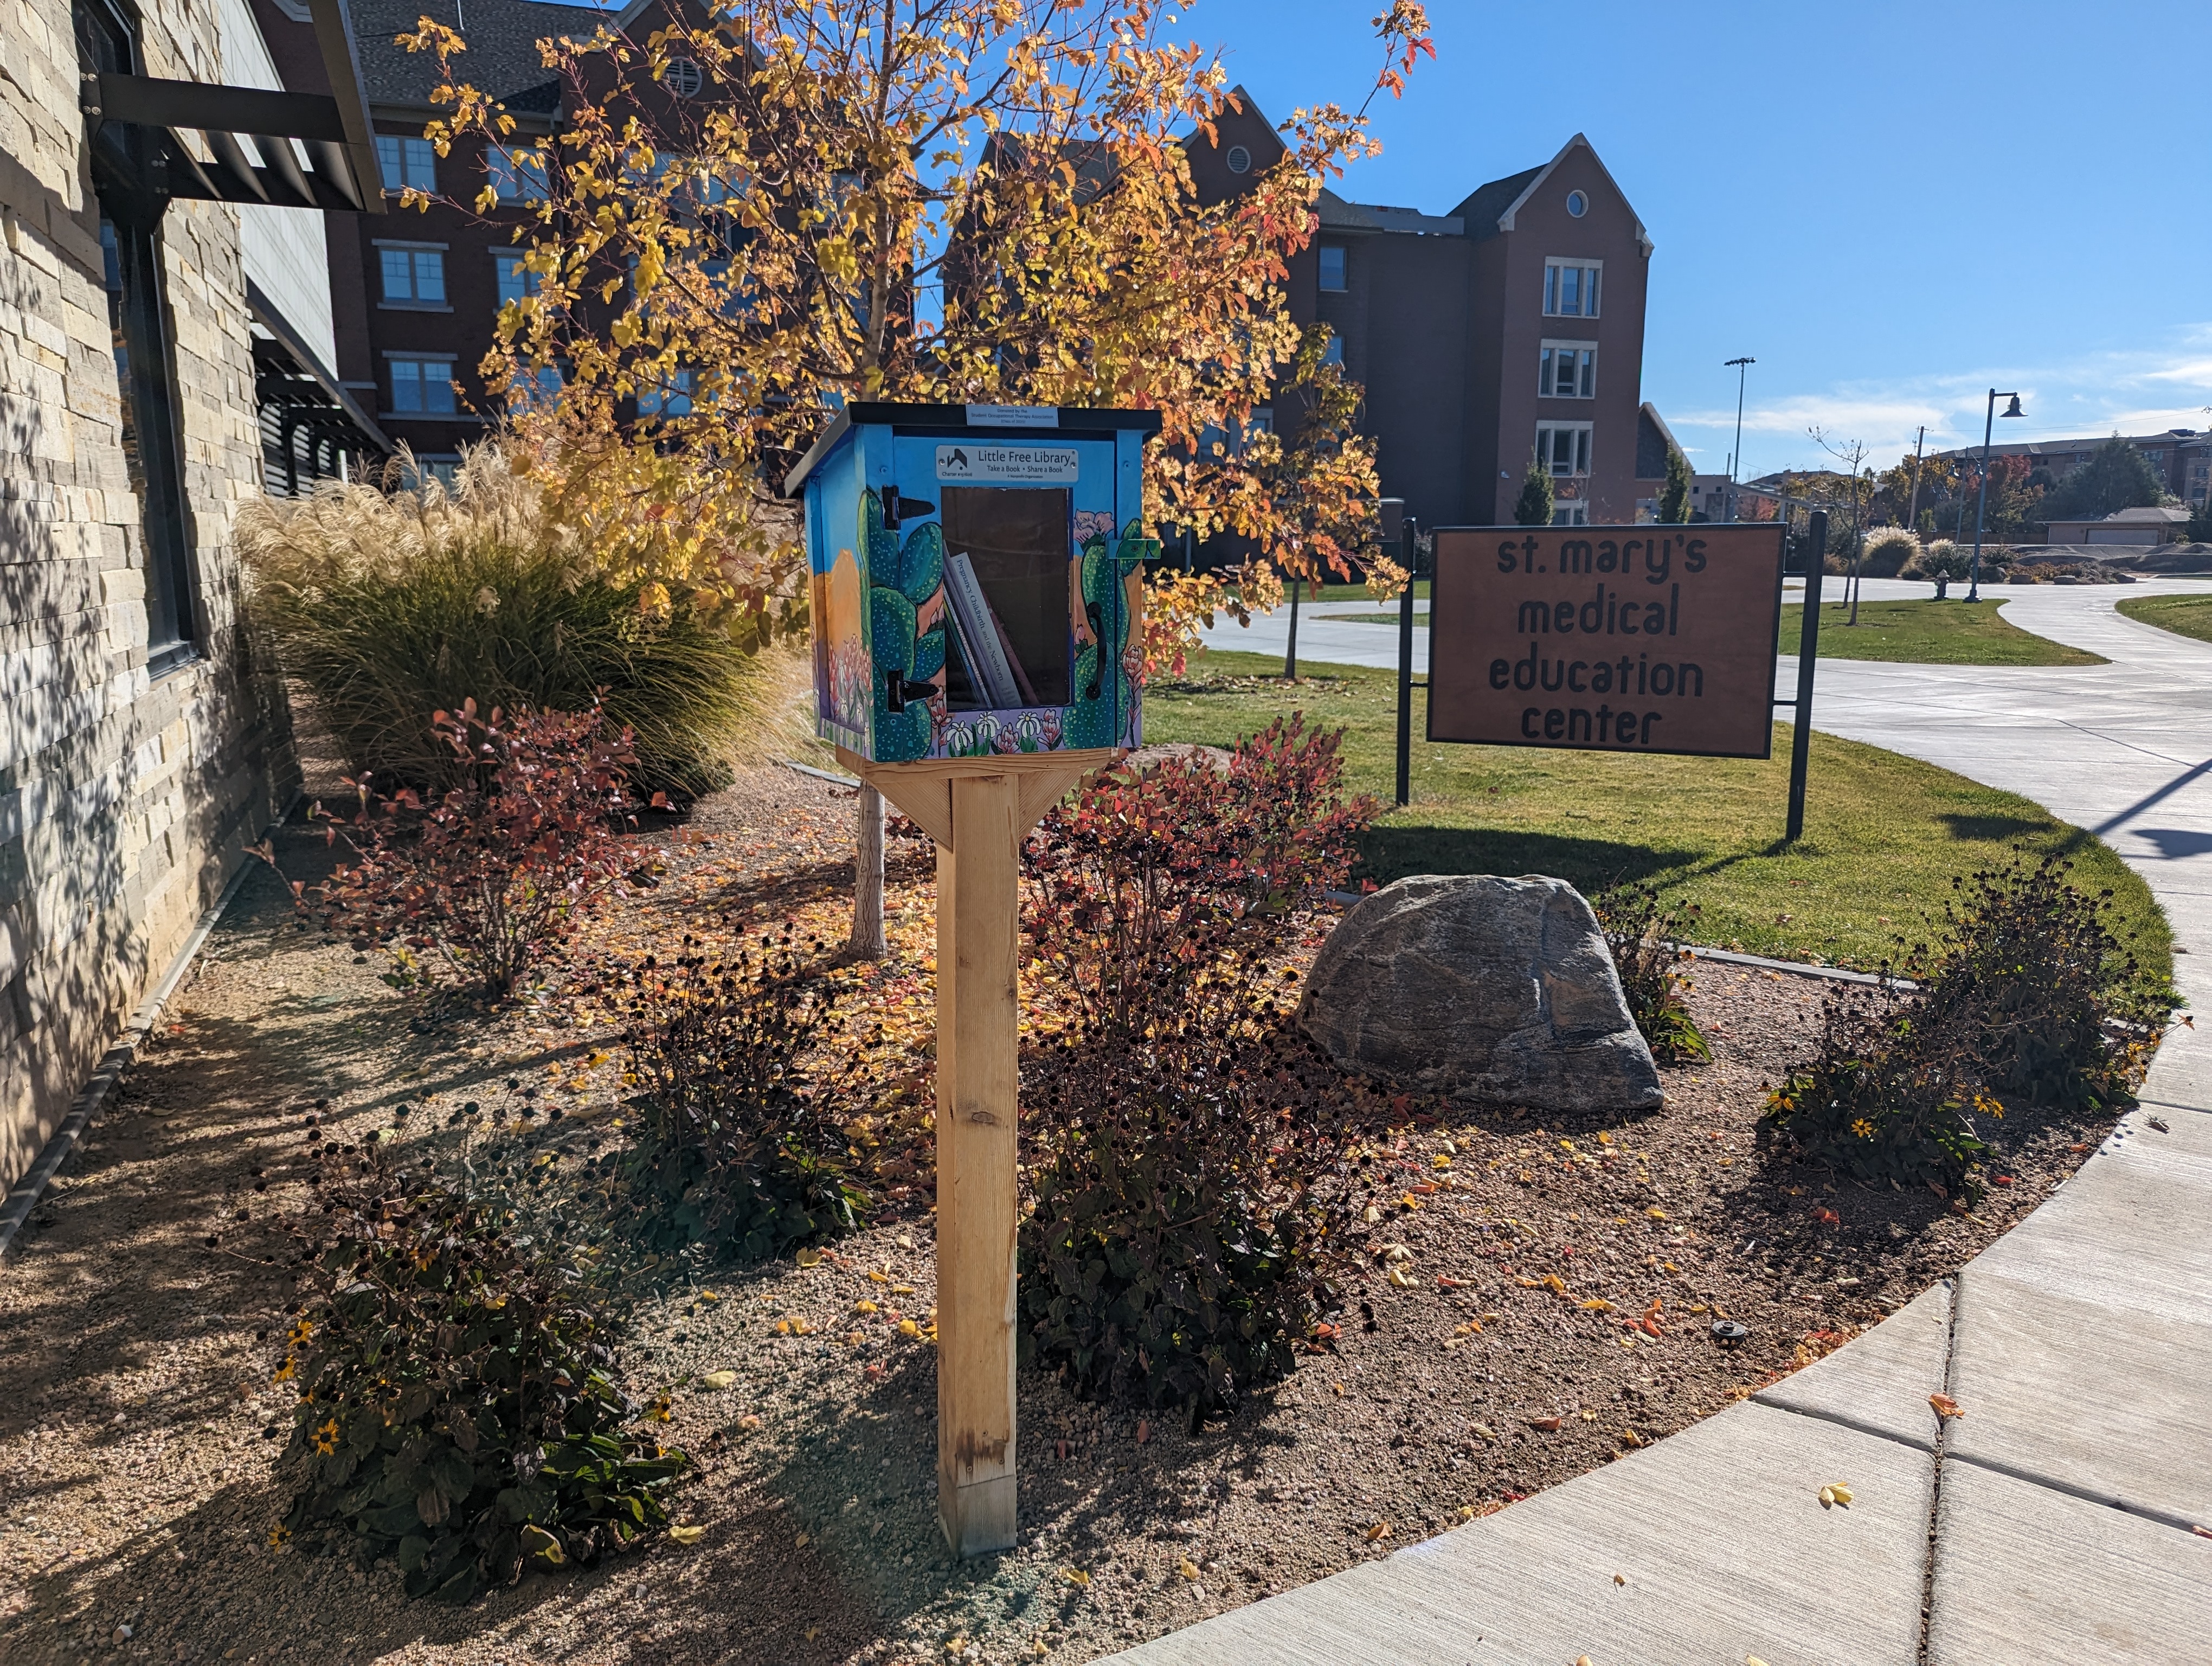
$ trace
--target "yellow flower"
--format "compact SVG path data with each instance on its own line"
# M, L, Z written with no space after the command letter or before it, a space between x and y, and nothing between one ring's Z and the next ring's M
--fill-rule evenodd
M295 1376L295 1361L289 1353L284 1362L276 1371L271 1383L280 1383L291 1379Z
M289 1341L295 1347L307 1342L313 1333L313 1327L312 1318L302 1316L289 1332Z
M291 1535L289 1529L280 1524L270 1530L266 1541L268 1547L273 1549L282 1547L290 1540Z
M1872 1139L1877 1132L1875 1126L1869 1119L1860 1118L1855 1120L1851 1124L1851 1132L1857 1137L1863 1139Z
M318 1453L325 1456L332 1455L337 1449L339 1430L337 1421L333 1418L323 1424L315 1432L313 1444Z

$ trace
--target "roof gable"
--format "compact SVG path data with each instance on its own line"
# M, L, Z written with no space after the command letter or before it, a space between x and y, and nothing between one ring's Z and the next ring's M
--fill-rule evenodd
M1516 214L1568 156L1578 148L1589 152L1589 160L1607 185L1634 218L1637 239L1643 252L1648 256L1656 247L1641 221L1584 134L1577 132L1547 164L1481 186L1455 212L1468 218L1470 236L1479 240L1514 230Z

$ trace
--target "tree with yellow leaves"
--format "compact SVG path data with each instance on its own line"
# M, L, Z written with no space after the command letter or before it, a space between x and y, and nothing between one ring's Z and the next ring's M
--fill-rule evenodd
M780 483L843 399L1151 407L1164 418L1146 506L1152 525L1244 539L1257 558L1224 580L1176 580L1164 617L1187 643L1209 606L1268 600L1270 575L1396 577L1373 545L1374 450L1351 426L1357 404L1321 386L1286 302L1286 260L1311 240L1322 182L1376 149L1362 109L1302 108L1284 125L1285 155L1240 196L1201 203L1184 149L1231 106L1218 57L1170 39L1163 0L736 0L632 39L609 23L539 46L563 90L563 122L551 138L524 146L498 102L469 83L461 37L426 18L407 44L441 58L444 114L427 132L442 148L464 134L500 145L546 182L525 252L535 289L503 308L494 378L531 387L557 368L561 397L519 404L513 422L574 510L679 581L714 587L762 617L795 615L798 531L779 501ZM1373 92L1396 92L1431 41L1418 0L1394 0L1374 23L1383 60ZM1252 420L1285 392L1328 416L1288 443Z

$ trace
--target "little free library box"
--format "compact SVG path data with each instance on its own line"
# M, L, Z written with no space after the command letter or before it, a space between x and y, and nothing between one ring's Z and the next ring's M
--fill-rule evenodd
M1438 529L1435 534L1428 739L1438 741L1766 758L1771 754L1776 654L1783 575L1782 529L1771 524Z
M859 403L847 404L786 482L787 496L803 491L811 574L818 728L849 769L926 830L938 845L937 1361L939 1518L949 1544L962 1556L1000 1551L1015 1544L1018 1529L1015 1294L1019 1034L1018 876L1020 841L1046 808L1140 739L1141 566L1158 548L1141 535L1144 444L1161 426L1152 411ZM863 850L879 806L862 793Z
M1161 425L1156 411L853 402L845 406L786 481L786 496L803 494L810 562L818 733L866 762L885 763L1133 747L1140 742L1141 563L1158 556L1158 544L1141 538L1143 446Z

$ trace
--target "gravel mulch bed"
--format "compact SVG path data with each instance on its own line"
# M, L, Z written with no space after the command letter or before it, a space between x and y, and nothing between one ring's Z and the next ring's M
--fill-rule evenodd
M10 1662L155 1661L479 1663L1089 1659L1484 1515L1682 1427L1823 1353L1973 1256L2076 1168L2109 1122L2011 1116L1990 1129L2002 1180L1970 1214L1927 1193L1855 1187L1785 1161L1756 1139L1762 1091L1809 1043L1826 985L1771 972L1699 965L1691 1004L1715 1056L1670 1073L1668 1105L1650 1116L1576 1120L1455 1107L1341 1085L1376 1161L1398 1166L1407 1201L1370 1231L1366 1262L1333 1342L1226 1419L1192 1430L1180 1415L1078 1403L1040 1372L1022 1378L1022 1543L1005 1556L954 1563L934 1527L934 1356L896 1326L933 1304L927 1130L932 866L925 846L894 842L890 964L848 976L877 1101L862 1139L884 1213L811 1267L644 1266L627 1371L635 1392L672 1391L667 1439L700 1458L677 1515L707 1531L564 1576L532 1575L463 1609L403 1601L396 1572L268 1545L289 1498L272 1467L287 1396L269 1381L282 1349L283 1216L305 1206L302 1119L319 1111L325 1136L467 1140L479 1158L580 1157L619 1139L620 1085L602 1013L548 1003L487 1021L442 1015L383 986L374 966L292 924L273 875L252 880L152 1045L0 1271L0 1657ZM798 933L840 934L849 883L849 793L771 769L653 833L658 869L597 936L617 951L796 921ZM304 878L313 844L288 841L287 869ZM1717 1318L1747 1328L1740 1344L1713 1340Z

